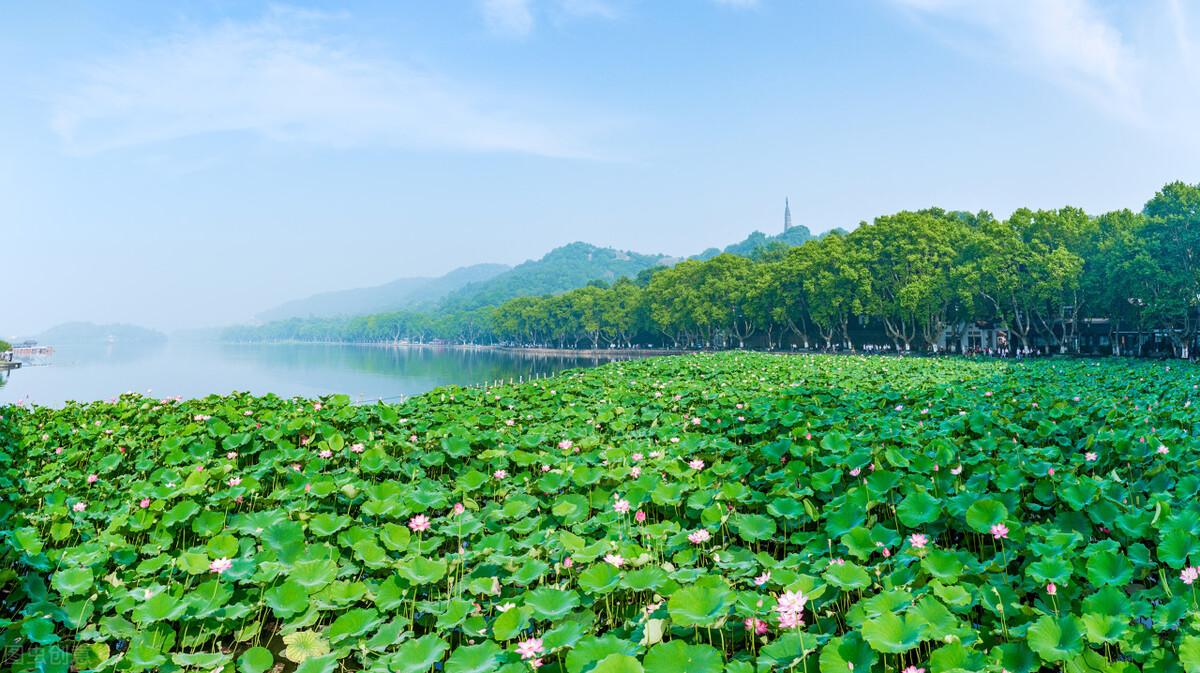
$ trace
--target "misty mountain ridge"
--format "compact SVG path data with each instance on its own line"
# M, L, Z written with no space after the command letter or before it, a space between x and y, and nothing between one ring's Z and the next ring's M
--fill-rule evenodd
M260 313L255 317L264 322L293 318L331 318L409 310L469 310L498 305L514 297L562 293L598 281L610 283L622 277L634 277L646 269L678 262L679 258L658 254L645 254L575 242L551 250L540 258L528 260L514 267L501 264L480 264L459 268L439 277L402 278L377 286L319 293L306 298L290 301ZM777 235L754 231L743 240L720 249L711 248L691 258L705 260L723 253L755 257L774 247L799 245L814 237L806 226L797 225Z
M511 269L508 265L484 263L457 268L439 277L421 277L401 278L381 285L318 293L302 299L292 300L257 314L256 318L263 322L291 318L323 318L371 314L430 307L451 293L469 284L483 282Z
M64 343L77 344L96 344L109 342L122 343L158 343L166 340L167 336L161 332L136 325L115 323L111 324L100 324L78 321L60 324L46 330L33 337L38 343L51 345Z

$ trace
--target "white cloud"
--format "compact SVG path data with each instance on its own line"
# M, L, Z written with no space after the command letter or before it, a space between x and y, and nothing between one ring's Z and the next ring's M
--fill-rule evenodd
M481 5L484 17L490 29L495 33L508 36L519 37L524 37L530 34L534 27L532 0L482 0Z
M1168 143L1186 142L1200 146L1200 127L1194 121L1200 117L1200 64L1195 46L1197 35L1186 4L1180 0L1151 0L1135 3L1100 4L1092 0L890 0L935 29L949 44L1012 64L1089 100L1103 113Z
M249 23L225 23L208 29L177 34L140 48L95 59L79 68L77 77L52 99L52 126L69 151L91 153L212 133L245 132L280 141L341 147L370 146L512 152L561 157L591 156L582 141L590 121L562 110L551 110L454 81L428 70L366 53L337 39L319 36L315 27L326 27L327 18L274 10L261 20Z
M1105 15L1086 0L892 0L917 15L934 21L952 41L969 48L983 48L1000 57L1083 94L1119 116L1134 118L1140 115L1142 102L1139 87L1140 60L1129 41Z

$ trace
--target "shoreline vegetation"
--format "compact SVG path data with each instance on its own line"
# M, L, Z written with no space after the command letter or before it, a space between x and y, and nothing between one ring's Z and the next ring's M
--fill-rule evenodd
M626 347L651 344L675 351L699 345L712 350L748 347L767 350L869 348L895 352L984 352L1027 355L1057 353L1192 357L1200 340L1200 274L1194 273L1190 251L1200 248L1200 186L1176 182L1164 186L1138 211L1124 210L1092 215L1072 206L1054 210L1017 209L1005 220L984 211L973 213L933 208L881 216L847 234L832 234L793 246L769 245L744 256L728 253L646 269L631 277L596 282L561 293L520 295L466 310L455 306L323 319L295 319L226 329L222 337L235 341L355 341L526 344L561 347L586 343L594 352L611 343Z

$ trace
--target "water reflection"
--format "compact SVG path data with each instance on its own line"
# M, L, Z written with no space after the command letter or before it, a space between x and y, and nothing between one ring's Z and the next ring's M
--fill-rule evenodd
M425 347L382 347L311 344L249 345L173 342L162 344L58 345L48 364L28 365L11 373L6 386L0 387L0 404L23 399L38 404L59 405L68 400L108 399L130 390L157 396L200 397L237 391L309 396L343 393L357 400L404 397L447 384L469 385L502 380L518 380L549 375L565 369L593 366L614 359L560 354Z

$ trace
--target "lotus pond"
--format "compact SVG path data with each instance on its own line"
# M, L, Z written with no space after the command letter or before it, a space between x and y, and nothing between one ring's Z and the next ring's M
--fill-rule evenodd
M1071 361L1018 362L719 354L618 363L523 385L440 389L398 405L356 406L339 397L311 400L236 395L185 401L126 396L114 403L0 409L0 669L20 671L269 671L705 673L793 670L825 673L1003 671L1200 671L1200 618L1195 587L1200 559L1200 465L1196 442L1198 369L1179 364Z

